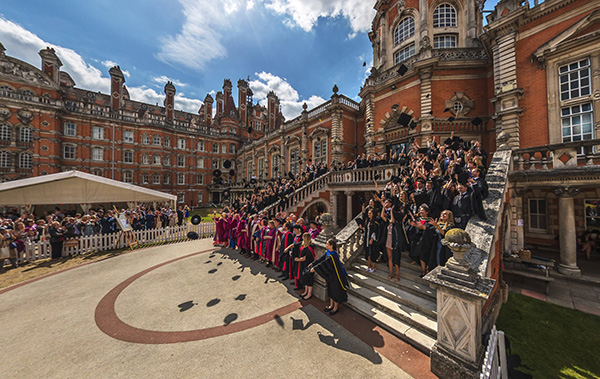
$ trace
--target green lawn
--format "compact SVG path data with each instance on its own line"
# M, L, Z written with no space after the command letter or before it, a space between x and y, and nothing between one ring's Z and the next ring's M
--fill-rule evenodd
M496 324L498 329L504 331L510 340L512 353L521 356L522 365L531 369L520 367L520 371L530 374L535 378L591 378L600 379L600 317L579 311L558 306L519 294L510 291L508 301L502 308Z
M195 216L193 215L198 215L202 218L202 222L212 222L213 220L213 211L220 211L220 208L214 208L211 207L207 208L203 208L194 210L190 212L190 217Z

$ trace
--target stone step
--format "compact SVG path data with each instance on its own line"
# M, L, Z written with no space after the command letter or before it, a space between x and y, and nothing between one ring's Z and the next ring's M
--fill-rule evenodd
M437 307L436 302L432 300L428 297L424 297L419 295L415 295L394 285L387 284L377 279L367 276L355 271L351 271L347 274L350 281L377 293L397 303L405 305L422 313L435 320L437 319Z
M430 288L427 281L412 274L408 274L402 271L401 270L400 281L397 282L387 279L389 272L387 268L381 267L377 267L377 270L373 273L367 271L368 266L359 262L351 264L350 271L355 271L361 274L378 280L386 284L386 286L400 288L413 294L430 300L436 302L436 291Z
M424 353L429 354L435 342L435 339L416 328L386 313L350 292L348 295L348 301L346 305L360 314L372 320L379 325L401 339L407 342Z
M401 274L403 273L412 275L417 277L422 273L421 266L414 264L410 264L410 258L406 258L402 257L400 266L400 270ZM382 269L388 271L389 271L389 267L387 262L376 263L378 269ZM356 261L364 264L368 264L368 261L363 257L359 257Z
M418 310L393 300L356 283L351 281L349 292L365 301L385 313L417 329L433 338L437 335L437 320L423 313Z

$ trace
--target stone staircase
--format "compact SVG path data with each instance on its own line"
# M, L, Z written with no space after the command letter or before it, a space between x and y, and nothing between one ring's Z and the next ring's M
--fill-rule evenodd
M436 340L437 332L437 317L436 292L429 287L426 281L419 277L420 267L409 264L410 260L407 255L403 255L400 270L400 282L388 281L388 266L384 263L377 264L377 270L373 273L367 272L367 262L362 256L346 267L350 286L348 292L349 298L347 304L350 308L372 320L390 332L414 346L428 355Z

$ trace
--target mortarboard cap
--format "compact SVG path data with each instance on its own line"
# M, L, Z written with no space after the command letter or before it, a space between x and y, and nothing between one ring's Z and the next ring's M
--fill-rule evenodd
M231 161L227 160L226 159L223 163L223 167L227 169L231 168L232 165Z
M401 113L398 119L397 123L405 127L408 127L410 122L412 118L412 116L408 114L403 112L404 113Z
M213 172L213 176L217 178L221 176L222 174L222 173L219 169L215 169Z
M448 118L448 121L452 122L456 119L455 118L451 116L451 117Z
M471 122L473 125L478 126L482 124L482 119L478 117L474 118Z
M408 70L407 66L406 66L403 64L401 64L397 71L397 73L401 76L403 76Z

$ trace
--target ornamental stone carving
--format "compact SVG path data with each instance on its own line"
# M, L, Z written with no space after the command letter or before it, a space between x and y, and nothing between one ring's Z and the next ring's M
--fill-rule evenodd
M473 100L462 92L455 92L455 94L448 100L445 103L446 108L455 116L466 115L474 108L474 100Z
M27 109L22 109L17 112L17 115L19 119L23 124L27 125L33 120L34 116L32 112Z
M8 58L0 61L0 73L12 76L19 79L32 83L39 85L51 86L53 87L56 85L52 82L40 71L31 66L21 63L17 60L12 58Z
M2 121L6 121L10 118L11 114L10 109L7 107L3 105L0 105L0 120Z
M560 186L558 187L553 187L552 190L555 196L560 197L573 197L578 195L581 191L581 189L576 187L564 187Z

